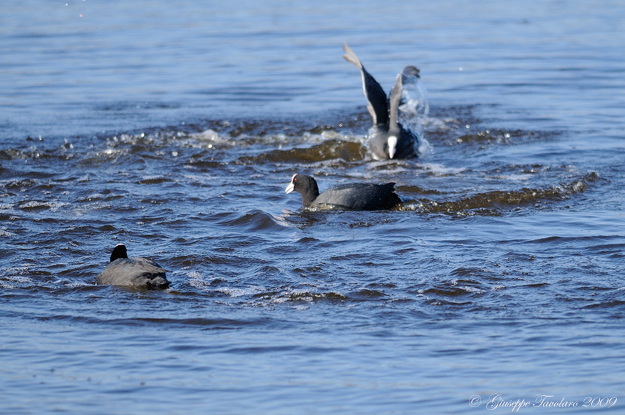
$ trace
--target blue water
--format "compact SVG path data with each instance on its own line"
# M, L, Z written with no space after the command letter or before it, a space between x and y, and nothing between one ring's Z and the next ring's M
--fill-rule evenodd
M253 413L280 414L336 413L383 414L509 412L510 407L488 405L489 400L528 401L527 413L622 413L625 402L625 342L622 335L625 300L623 276L625 233L623 158L625 154L625 4L616 1L440 2L285 2L34 1L0 4L0 391L1 414L70 413L103 414ZM340 57L346 41L387 92L404 66L418 65L431 108L420 126L430 147L418 161L375 161L364 146L370 124L358 70ZM303 210L298 194L283 194L291 176L296 172L315 175L322 190L347 182L394 182L404 202L397 210L381 212L314 212ZM169 290L147 291L94 285L116 243L125 242L131 255L152 257L168 271ZM574 408L535 406L537 395L578 403Z

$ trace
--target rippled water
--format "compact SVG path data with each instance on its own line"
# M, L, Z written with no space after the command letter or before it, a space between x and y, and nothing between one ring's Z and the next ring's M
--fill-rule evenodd
M449 413L510 412L510 408L487 406L489 399L535 401L537 394L579 403L575 408L531 407L518 411L548 413L583 412L591 401L597 413L620 413L625 402L623 319L625 310L624 257L624 208L625 8L620 2L444 2L424 3L248 2L204 4L197 2L46 2L34 0L2 6L0 17L0 302L0 380L2 413ZM427 145L420 160L375 161L364 144L370 122L357 70L341 58L343 41L348 43L387 92L404 65L418 65L429 100L429 114L411 126L423 129ZM284 195L284 189L295 172L316 176L321 190L349 182L394 182L403 203L394 210L378 212L319 212L302 210L299 194ZM144 291L94 285L116 243L125 242L131 256L150 256L167 269L171 287L165 291ZM595 398L618 398L600 408Z

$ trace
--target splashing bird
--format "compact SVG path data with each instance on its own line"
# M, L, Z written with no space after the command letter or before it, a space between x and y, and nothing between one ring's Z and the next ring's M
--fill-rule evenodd
M419 78L419 70L413 66L407 66L401 73L397 75L395 84L390 93L388 99L382 87L364 67L356 55L346 43L343 47L345 53L343 57L358 68L361 72L362 77L364 94L367 100L367 107L373 121L373 129L369 136L369 148L377 159L402 159L418 157L417 147L419 143L419 137L398 122L398 112L402 94L402 87L404 82L411 77Z

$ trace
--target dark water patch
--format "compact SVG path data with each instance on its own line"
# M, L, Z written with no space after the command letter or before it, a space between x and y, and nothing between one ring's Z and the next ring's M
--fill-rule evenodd
M616 308L621 309L625 312L625 300L611 300L585 306L584 309L609 309Z
M585 291L597 292L608 291L613 291L614 289L613 287L609 287L591 286L582 286L578 288L578 290Z
M383 289L392 289L397 287L397 285L393 283L371 283L366 286L369 288L375 288L380 287Z
M264 137L278 132L282 132L286 135L293 135L300 128L293 127L291 123L285 122L278 120L258 120L252 121L238 119L240 120L224 121L212 121L211 123L218 132L225 134L233 138L245 137L249 136Z
M488 142L507 143L509 138L510 138L510 134L507 133L496 136L488 130L481 132L482 131L472 134L468 134L462 135L456 139L456 143L481 143Z
M2 160L31 160L36 159L40 157L41 153L35 146L31 146L28 150L22 150L10 148L6 149L0 150L0 156Z
M135 182L137 184L142 184L153 185L165 183L169 182L173 182L174 180L168 177L160 176L156 176L154 177L146 177L140 180Z
M306 278L318 278L322 277L327 274L325 269L321 264L316 266L311 266L302 268L298 267L293 269L292 271L297 274L301 277Z
M534 175L541 174L548 175L553 170L558 170L564 173L568 172L570 170L570 166L562 166L556 167L548 166L537 163L530 164L513 164L499 165L491 169L484 170L484 173L489 176L502 177L506 177L507 174L513 174Z
M510 252L506 253L507 260L508 259L510 259L516 261L535 261L536 257L533 255L514 252Z
M82 239L82 237L89 235L99 235L103 232L114 232L118 230L114 225L108 224L99 225L96 223L89 223L91 224L68 225L59 229L55 235L66 237L71 237L73 236ZM80 246L80 242L76 241L70 241L69 243L73 246ZM74 251L74 253L86 254L87 252L82 251L80 252Z
M461 277L473 277L479 279L479 278L490 277L494 276L494 272L489 270L473 267L459 267L461 268L454 269L451 273L451 275ZM461 279L457 281L465 282L471 284L477 284L477 281L470 279Z
M53 191L57 193L61 193L66 190L67 187L63 185L63 182L53 182L49 181L47 182L38 184L32 188L32 192L34 193L47 194L51 194Z
M376 300L389 296L382 291L370 289L359 289L361 290L351 292L347 295L350 301L367 301Z
M595 299L593 298L586 298L578 296L572 296L564 294L558 294L555 298L559 301L561 301L573 303L586 303L595 301Z
M223 225L246 229L252 231L285 230L285 226L274 219L273 216L262 211L256 210L233 219L229 219L221 222Z
M616 236L593 235L591 236L563 237L561 236L553 236L527 241L531 243L546 244L551 244L558 245L569 244L581 242L595 242L599 240L609 240L620 239Z
M466 212L472 212L479 215L496 216L503 212L533 204L537 208L544 201L563 201L576 194L585 192L591 183L596 182L598 175L593 172L581 178L568 183L563 183L547 188L526 188L510 191L495 191L484 193L479 193L472 196L454 201L444 201L440 202L426 199L421 199L417 201L407 201L399 209L403 211L416 211L422 213L435 213L456 214Z
M10 214L6 214L0 213L0 221L4 222L7 221L15 221L21 219L18 217ZM0 204L0 211L5 210L12 210L12 205ZM3 232L7 235L4 236L10 236L10 234L5 231ZM1 229L0 229L1 232L3 230Z
M0 150L0 160L13 160L17 154L16 155L17 152L15 150L11 149L7 149L5 150Z
M42 169L36 168L39 166L30 166L29 164L28 168L25 168L24 171L14 171L14 175L22 178L18 179L13 178L7 183L11 183L15 179L19 188L20 182L24 181L24 184L31 187L30 180L34 180L34 184L38 183L41 180L54 178L58 173L52 172L42 171Z
M434 295L448 297L456 297L471 294L482 293L478 290L472 291L474 290L468 290L464 288L460 287L449 287L447 288L433 288L427 289L422 291L422 294L427 295Z
M587 247L585 250L595 255L610 255L616 258L623 256L625 252L625 244L619 243L615 244L603 244Z
M551 138L560 134L552 131L545 132L514 130L488 129L481 131L473 132L459 136L455 141L455 143L476 144L518 144L526 142L530 140L537 140L545 138ZM462 128L460 128L458 132L462 132Z
M210 252L193 254L179 255L175 255L170 258L169 261L172 265L183 269L200 265L219 265L228 266L236 268L244 268L248 265L245 261L245 257L237 255L235 255L236 251L233 247L228 247L224 248L217 246L210 247ZM209 251L208 247L205 251Z
M487 123L475 113L489 111L492 107L478 104L464 106L452 105L445 107L431 104L429 117L425 121L424 125L426 138L433 144L441 144L447 146L471 145L475 146L524 144L528 142L552 140L562 136L563 131L555 130L539 130L505 129L493 126L491 122Z
M72 144L66 142L57 147L50 147L39 144L40 145L34 145L26 146L22 149L14 148L8 148L0 150L0 160L9 161L15 161L34 162L38 161L42 162L51 163L56 161L61 162L66 162L71 160L76 156L76 152Z
M53 209L51 210L57 209L65 205L65 203L56 202L36 201L30 201L19 204L18 208L25 211L34 212L42 210Z
M550 283L545 282L542 282L538 283L534 283L526 284L522 285L525 287L534 288L540 288L550 286Z
M352 254L342 255L332 256L330 259L334 261L347 261L349 262L366 260L371 258L370 253L361 253L359 254Z
M425 303L432 306L456 307L464 307L473 304L472 302L457 302L446 300L445 300L434 298L430 299L425 300Z
M182 156L184 149L204 150L193 155L191 159L191 165L200 159L214 157L217 149L226 150L233 147L243 148L259 145L288 145L296 142L305 143L324 141L336 141L334 150L330 144L323 151L323 160L336 158L353 159L362 159L364 152L364 148L350 148L349 140L335 140L332 136L345 137L341 134L350 134L352 123L338 121L342 117L357 119L353 114L341 115L325 113L311 119L301 119L296 116L287 119L273 118L254 120L234 118L230 120L218 119L186 123L174 126L145 128L131 132L120 132L112 135L80 137L80 141L85 143L79 148L71 147L75 152L85 148L89 144L101 145L104 140L108 148L97 153L92 162L97 162L99 158L119 162L118 158L126 153L147 160L152 159L157 160L168 154L175 157ZM267 162L281 158L279 153L269 153L265 158ZM306 158L305 154L294 151L292 156ZM327 124L329 114L330 119L338 120L333 124ZM262 157L256 161L264 162ZM23 158L25 149L20 153ZM65 142L60 146L64 148Z
M112 191L107 189L103 189L100 193L93 193L83 197L76 199L75 202L80 203L87 203L104 202L117 200L122 199L127 195L123 194L117 193L112 193Z
M479 280L471 279L464 279L454 279L450 281L441 281L433 284L428 288L423 288L411 289L411 292L415 292L422 295L435 295L449 297L453 297L474 294L484 294L485 289L480 287L483 285ZM476 270L460 268L453 271L451 275L476 276ZM485 270L479 270L478 274L485 274Z
M203 156L193 156L186 164L194 167L201 170L208 171L221 168L226 166L226 164L222 162L211 160L205 160L201 158Z
M419 186L413 185L396 185L395 189L397 193L404 194L406 193L411 194L429 194L442 195L446 193L438 190L432 189L425 189Z
M37 181L33 179L16 179L8 182L9 183L4 183L0 184L0 186L5 187L3 188L9 189L24 190L33 186L37 184Z
M318 239L310 237L305 237L297 240L297 243L307 244L311 243L315 243L320 242Z
M239 158L239 162L253 164L266 162L277 163L305 163L309 164L329 160L339 159L350 162L363 160L367 151L364 146L358 143L346 141L333 140L329 140L320 144L307 148L295 148L287 150L276 150L254 157L243 157Z

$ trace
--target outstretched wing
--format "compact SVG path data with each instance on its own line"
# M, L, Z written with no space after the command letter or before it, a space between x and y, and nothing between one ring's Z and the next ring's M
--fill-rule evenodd
M389 131L397 131L401 128L398 123L398 110L402 95L402 74L398 74L396 79L396 83L391 91L389 99L389 114L390 118L389 127Z
M379 83L367 72L353 51L345 43L343 49L345 53L343 56L346 60L356 66L361 72L362 76L364 93L368 103L367 107L373 119L374 125L388 125L388 105L386 95Z

